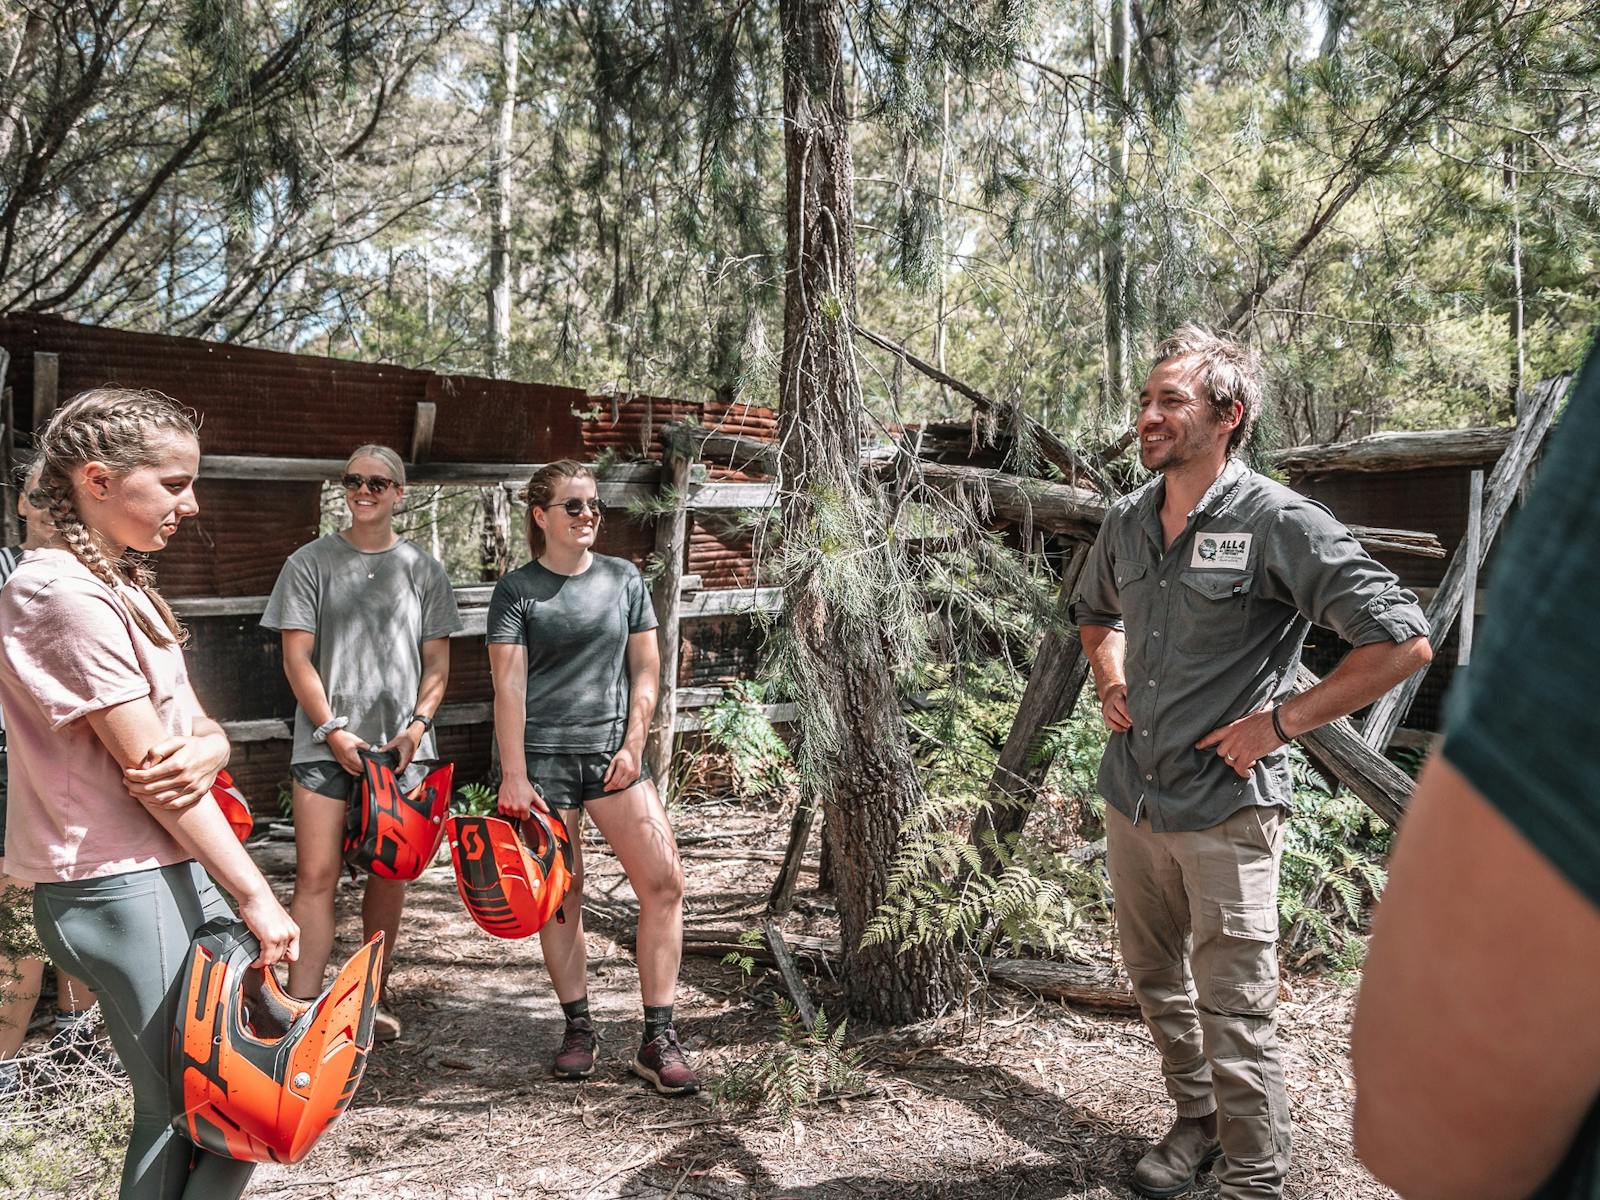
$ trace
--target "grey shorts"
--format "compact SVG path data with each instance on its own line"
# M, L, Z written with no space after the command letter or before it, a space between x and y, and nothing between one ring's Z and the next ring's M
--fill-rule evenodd
M607 791L602 782L615 752L561 754L526 751L525 756L529 779L548 807L555 811L575 809L590 801L619 793L649 774L647 766L624 786Z
M360 777L349 773L336 761L326 760L291 764L291 775L297 785L319 795L345 802L349 802ZM402 792L409 792L418 786L438 764L438 760L415 760L400 775L398 781Z

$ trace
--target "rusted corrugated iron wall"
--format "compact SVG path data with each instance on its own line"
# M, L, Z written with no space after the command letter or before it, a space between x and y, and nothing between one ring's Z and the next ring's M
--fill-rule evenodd
M4 384L13 391L16 423L25 440L32 431L33 354L42 351L59 355L58 398L106 384L159 389L200 413L205 453L305 458L339 458L366 441L389 445L408 458L418 402L437 405L430 459L437 462L524 463L613 455L625 460L660 458L663 426L673 420L706 421L699 403L652 396L596 397L574 388L493 380L80 325L52 316L21 313L0 316L0 343L12 356ZM162 589L173 598L253 596L269 592L287 556L318 533L321 484L301 481L253 481L203 478L196 489L202 511L155 561ZM261 629L256 615L193 617L190 662L197 690L211 712L230 721L287 717L293 710L275 635ZM754 626L744 617L712 621L686 645L679 677L683 686L750 673L756 656ZM289 743L270 741L240 744L235 757L236 776L258 804L269 802L287 773ZM449 703L485 702L493 697L484 638L453 638ZM481 778L488 764L491 736L487 725L440 730L441 749L460 763L463 779ZM653 547L653 524L614 513L596 549L643 564ZM771 439L777 430L770 411L738 404L717 406L711 416L728 431ZM749 547L713 539L700 560L714 579L750 577ZM521 551L523 515L513 517L513 535Z

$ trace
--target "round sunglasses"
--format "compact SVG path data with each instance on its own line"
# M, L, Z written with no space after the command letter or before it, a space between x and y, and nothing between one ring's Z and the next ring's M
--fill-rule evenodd
M573 497L562 501L554 502L541 506L546 509L558 508L565 512L570 518L578 519L588 508L597 518L605 515L606 507L599 498L589 498L585 499Z

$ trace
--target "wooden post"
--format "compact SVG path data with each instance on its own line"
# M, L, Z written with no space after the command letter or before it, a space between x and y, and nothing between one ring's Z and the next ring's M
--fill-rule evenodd
M37 351L33 355L33 427L36 437L48 422L57 407L59 382L59 357L58 353Z
M1470 660L1474 629L1481 545L1484 483L1484 471L1476 470L1471 473L1468 518L1466 534L1466 566L1463 604L1459 621L1459 640L1456 664L1464 667Z
M1041 730L1062 720L1075 706L1089 670L1077 629L1066 623L1067 608L1089 552L1090 542L1074 541L1058 594L1057 607L1061 625L1047 632L1037 654L1012 727L989 782L990 807L980 811L974 821L970 840L979 850L986 871L992 871L996 863L988 844L988 834L1000 841L1022 830L1029 811L1029 793L1040 783L1051 764L1039 761L1035 753Z
M662 567L651 592L658 623L657 632L661 666L658 700L648 739L647 755L653 770L658 793L665 803L670 791L677 702L676 697L680 655L680 600L687 534L687 497L692 459L669 443L663 464L660 484L663 496L672 498L672 508L657 517L655 551Z
M426 463L430 457L436 417L437 406L435 402L423 401L417 404L415 415L410 459L412 463Z
M816 1011L782 933L775 920L767 919L762 926L765 941L785 987L795 1007L804 1028L809 1031L816 1023Z
M770 891L766 911L770 917L787 912L792 906L794 893L805 852L809 843L816 813L815 801L808 793L801 796L792 819L789 839L782 863Z

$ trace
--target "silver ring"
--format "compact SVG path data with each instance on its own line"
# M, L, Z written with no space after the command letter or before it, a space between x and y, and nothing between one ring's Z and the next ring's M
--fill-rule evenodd
M1227 761L1232 762L1236 760L1236 756L1232 754L1228 754L1225 756Z

